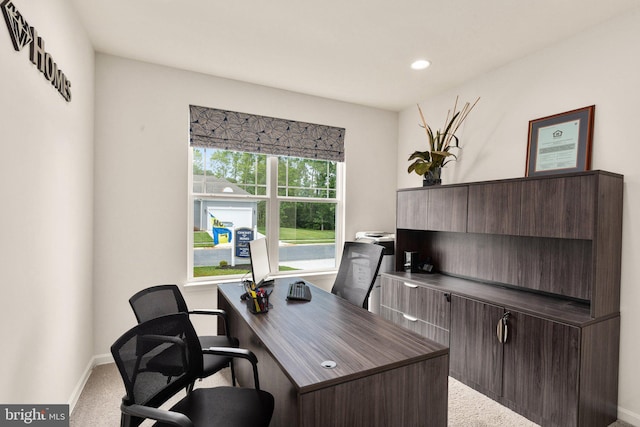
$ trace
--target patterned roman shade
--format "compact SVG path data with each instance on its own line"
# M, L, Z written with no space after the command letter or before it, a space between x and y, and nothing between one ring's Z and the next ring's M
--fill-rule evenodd
M190 105L190 142L192 146L217 148L221 149L278 155L337 161L344 162L344 141L345 129L328 126L223 110Z

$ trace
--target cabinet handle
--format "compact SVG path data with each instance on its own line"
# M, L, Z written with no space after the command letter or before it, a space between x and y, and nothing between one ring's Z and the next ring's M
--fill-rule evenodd
M404 318L412 322L416 322L418 319L416 317L410 316L406 314L402 313L404 314L402 314Z
M413 283L403 282L404 286L411 288L417 288L418 286L419 285L411 284Z
M501 343L506 343L508 336L508 322L507 322L510 315L510 312L506 312L499 321L497 325L496 332L498 340Z

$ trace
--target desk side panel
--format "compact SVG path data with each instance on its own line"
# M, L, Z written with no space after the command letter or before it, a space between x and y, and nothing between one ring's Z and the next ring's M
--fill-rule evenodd
M448 354L437 357L344 383L325 388L301 395L301 407L302 427L378 427L421 426L438 427L447 425L448 367Z

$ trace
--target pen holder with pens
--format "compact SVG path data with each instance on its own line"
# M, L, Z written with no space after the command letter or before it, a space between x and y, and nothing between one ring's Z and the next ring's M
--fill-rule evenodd
M261 290L250 294L246 301L247 306L250 311L254 314L260 314L268 312L269 308L269 294Z
M271 292L268 292L264 289L258 288L257 290L253 282L246 281L244 284L246 292L241 299L245 300L247 307L251 313L256 314L260 314L268 312L269 308L269 296Z

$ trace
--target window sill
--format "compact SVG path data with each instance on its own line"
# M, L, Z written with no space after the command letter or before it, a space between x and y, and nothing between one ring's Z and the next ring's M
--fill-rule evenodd
M309 279L309 282L313 283L313 278L320 279L326 279L337 274L338 269L330 269L332 270L314 271L307 272L293 271L285 272L272 276L274 278L286 278L297 277L305 279ZM190 288L209 287L227 283L238 283L244 278L240 277L228 277L220 276L217 278L212 278L199 280L195 279L186 282L184 286L186 288Z

